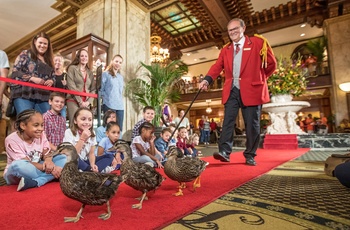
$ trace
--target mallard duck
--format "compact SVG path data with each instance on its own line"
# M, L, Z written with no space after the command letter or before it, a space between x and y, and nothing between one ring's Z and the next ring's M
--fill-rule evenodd
M60 187L62 191L66 196L82 203L82 205L76 217L65 217L64 222L77 222L82 217L82 213L85 205L101 205L106 203L107 207L107 213L100 214L99 218L105 220L109 219L111 215L111 211L109 201L116 193L119 186L123 181L123 177L112 174L105 174L93 172L80 172L78 169L78 161L79 157L74 146L68 142L64 142L57 147L57 152L67 155L67 161L61 172L60 181Z
M178 192L177 192L172 195L179 196L183 195L182 189L186 187L186 182L194 181L193 186L194 192L200 185L200 176L201 174L209 163L197 158L183 156L182 151L175 146L170 146L168 150L167 156L168 160L166 162L164 166L164 171L167 176L171 179L179 182L179 188Z
M123 153L124 157L123 164L122 162L120 170L122 176L125 176L125 183L136 190L140 191L144 194L140 197L139 196L140 203L132 205L132 209L133 208L141 209L142 207L143 200L148 200L147 193L149 191L156 190L161 184L165 179L163 176L152 167L150 165L142 163L137 163L132 160L132 154L131 149L129 145L126 141L122 140L118 140L113 147L107 151L115 151Z

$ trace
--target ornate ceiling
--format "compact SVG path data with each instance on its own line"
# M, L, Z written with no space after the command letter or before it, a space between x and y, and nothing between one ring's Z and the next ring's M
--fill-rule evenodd
M322 27L323 21L328 18L350 13L350 1L346 0L295 0L273 7L259 11L254 11L250 0L180 0L176 1L172 0L131 0L150 12L151 18L151 33L156 33L162 37L162 47L170 48L173 58L181 56L180 50L191 49L195 50L201 48L215 45L221 47L228 42L228 38L226 30L226 26L229 20L236 17L242 18L245 22L247 26L246 33L250 35L256 33L264 33L284 28L303 23L307 23L313 26ZM58 0L52 7L60 12L61 14L41 27L6 49L10 59L14 57L24 48L26 48L34 34L40 31L46 31L52 39L53 46L57 51L61 48L69 41L76 39L76 26L77 18L76 14L78 10L94 2L96 0Z

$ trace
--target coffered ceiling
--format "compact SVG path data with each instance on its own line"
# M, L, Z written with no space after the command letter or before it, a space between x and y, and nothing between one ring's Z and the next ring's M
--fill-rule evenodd
M278 45L323 35L321 29L324 19L350 13L350 0L295 0L291 1L285 0L131 0L145 10L150 12L151 18L151 32L157 34L162 37L162 47L169 48L171 52L172 58L178 58L182 55L201 49L205 50L222 47L228 40L226 29L227 22L231 19L237 17L242 18L247 24L246 34L251 35L255 33L264 34L270 41L271 45ZM76 38L76 23L77 19L76 12L97 0L33 0L29 1L21 0L1 0L0 17L0 48L5 50L11 59L23 49L27 47L33 35L39 31L45 31L50 35L54 49L58 50L68 42ZM300 27L302 23L306 24L306 37L300 38Z

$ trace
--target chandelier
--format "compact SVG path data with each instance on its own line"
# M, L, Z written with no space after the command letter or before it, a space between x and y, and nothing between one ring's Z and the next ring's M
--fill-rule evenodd
M212 111L212 107L211 109L210 104L211 100L206 100L206 101L208 105L208 107L206 109L206 113L210 114Z
M153 33L150 39L151 41L151 50L150 61L153 63L161 63L166 62L170 55L169 51L170 50L161 48L160 44L162 39L161 37L154 33Z

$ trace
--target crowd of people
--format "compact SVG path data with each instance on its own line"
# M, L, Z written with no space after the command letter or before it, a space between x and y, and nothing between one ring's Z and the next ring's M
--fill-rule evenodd
M325 118L324 113L321 112L320 114L320 118L315 118L310 114L306 117L304 119L301 117L298 118L297 123L301 129L305 132L309 134L313 134L315 133L320 134L324 134L328 133L328 121L326 117Z
M199 90L200 84L204 78L203 74L201 74L197 76L193 76L191 80L186 80L188 79L183 80L183 84L181 88L180 92L185 94L190 93L196 92ZM210 89L222 89L223 85L224 81L225 83L225 79L224 70L217 78L217 79L210 87Z
M92 72L89 67L88 51L84 49L78 50L75 57L64 72L64 58L59 54L53 55L50 39L45 33L39 33L32 40L30 49L22 51L16 59L13 66L11 78L18 81L15 83L11 83L9 92L5 82L1 81L1 100L3 93L7 95L16 113L13 130L5 139L5 147L7 155L7 164L4 171L4 177L8 185L18 184L17 191L22 191L30 188L39 187L55 179L59 178L66 161L66 156L56 153L57 146L63 142L68 142L74 145L79 155L78 167L80 171L88 171L104 173L109 173L120 168L124 158L122 153L108 151L121 136L124 113L123 95L124 81L120 71L123 61L122 55L115 55L106 69L102 74L100 94L102 98L103 124L94 131L93 125L94 115L91 109L94 99L91 95L96 93L96 83ZM198 135L189 136L188 131L191 127L187 118L183 119L184 111L179 111L179 117L173 119L175 123L164 129L157 140L154 134L155 128L152 123L155 113L154 107L146 106L143 111L143 118L135 124L132 135L131 148L134 161L147 164L153 167L163 168L168 147L175 144L182 151L185 156L196 157L202 154L196 148L199 141ZM6 54L0 51L1 77L7 77L10 66ZM68 89L69 93L62 93L59 89ZM181 125L178 131L174 131L177 124ZM30 85L25 83L44 86L44 88ZM66 121L67 117L70 123L68 129Z
M107 151L120 137L124 116L123 93L124 83L123 76L119 73L124 59L119 55L115 55L102 75L100 92L103 102L102 109L104 113L103 125L97 128L96 135L93 126L94 115L91 109L95 98L90 96L96 93L96 82L93 74L89 67L89 57L87 49L80 49L70 64L64 69L64 58L59 54L54 55L50 39L46 33L41 32L33 37L30 49L22 51L14 62L10 77L9 74L10 67L6 52L0 51L0 63L1 77L9 77L19 82L9 84L9 90L5 81L0 81L0 99L2 105L3 94L9 98L8 110L12 105L16 114L5 113L14 121L13 126L5 140L5 147L7 155L7 164L3 175L8 184L18 184L18 192L29 188L41 186L59 177L66 160L65 155L52 155L61 142L69 142L74 145L80 157L78 166L81 171L90 171L107 173L120 168L123 158L122 154ZM141 136L152 143L144 133L144 129L151 130L145 133L153 133L154 129L153 125L147 126L143 124L136 136ZM64 94L57 89L66 89L73 93ZM69 129L66 121L67 117L69 121Z
M62 56L53 55L50 38L42 32L33 37L30 49L22 51L14 62L11 78L19 82L10 85L10 101L13 105L17 114L13 132L5 138L5 145L7 156L7 164L3 175L8 184L18 184L17 191L22 191L30 188L39 187L59 177L66 161L66 155L54 154L53 150L62 142L69 142L74 145L79 155L78 170L108 173L119 168L124 157L121 153L109 152L110 147L120 138L124 116L124 108L122 96L123 88L123 76L119 73L124 59L119 55L115 55L106 70L102 75L101 88L104 115L102 127L98 127L95 134L93 127L93 114L91 109L94 99L90 94L96 94L96 83L92 72L89 67L88 50L79 49L74 59L67 67L67 74L62 69ZM272 74L276 67L276 61L271 48L263 37L249 37L244 35L245 23L240 19L233 19L228 23L227 28L231 43L222 49L217 61L199 83L198 88L206 90L210 84L221 79L220 74L224 71L227 77L224 83L222 101L225 107L224 120L218 144L219 151L213 154L214 158L222 162L229 162L234 138L235 122L240 108L245 122L246 148L243 153L246 165L257 166L255 159L260 137L260 118L262 104L269 102L266 79ZM155 128L152 123L155 115L155 109L147 105L143 110L143 118L135 124L132 134L131 148L133 161L159 168L163 168L168 147L175 144L185 156L196 157L202 154L196 147L199 143L209 143L208 137L214 126L207 117L203 117L199 125L201 134L189 134L194 127L184 115L184 111L180 110L177 117L163 131L157 140L154 134ZM9 64L1 53L0 64L9 70ZM66 95L57 91L57 88L64 88L71 91ZM1 81L0 96L5 92L5 83ZM8 71L1 72L2 77L8 77ZM69 119L69 128L66 128L66 117ZM27 83L43 86L35 87ZM67 107L67 116L63 116ZM305 119L307 125L313 125ZM171 116L168 109L168 118Z

